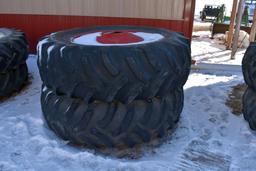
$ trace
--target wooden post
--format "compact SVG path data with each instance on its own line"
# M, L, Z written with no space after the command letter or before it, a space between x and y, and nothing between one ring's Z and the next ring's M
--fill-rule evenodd
M242 17L244 10L245 4L245 0L240 0L239 2L237 15L236 17L236 21L235 32L233 38L233 43L231 55L231 59L235 59L235 55L238 48L238 42L240 30L241 23Z
M251 28L250 37L249 38L250 42L254 42L255 41L256 31L256 9L254 9L253 23Z
M233 6L232 8L230 21L229 30L227 41L227 45L226 49L231 49L233 35L234 31L235 17L236 17L237 5L238 0L233 0Z

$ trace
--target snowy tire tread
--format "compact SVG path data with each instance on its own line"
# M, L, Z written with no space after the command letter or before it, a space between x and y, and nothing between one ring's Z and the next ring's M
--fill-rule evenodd
M26 60L28 56L28 43L26 39L25 34L22 32L17 30L11 29L0 28L0 32L2 32L7 35L6 36L0 39L0 73L8 72L9 69L13 69L19 65L25 63Z
M6 97L10 96L13 92L16 92L20 90L27 80L28 76L28 69L26 63L26 62L28 55L28 43L27 41L24 33L18 30L13 29L1 28L0 29L0 33L4 36L1 36L0 41L0 97Z
M44 86L42 92L41 98L42 110L49 127L58 135L64 139L76 144L83 145L94 148L131 148L138 145L149 142L153 139L162 137L175 126L179 119L180 114L182 110L184 97L183 96L183 90L180 88L172 92L164 99L159 99L155 98L150 101L140 100L136 100L129 104L123 104L119 102L106 103L102 102L95 102L88 104L81 99L71 98L65 95L58 95L52 90Z
M0 97L6 97L10 96L13 92L17 92L20 91L20 90L27 80L28 78L28 72L27 65L25 64L21 64L17 68L7 71L9 72L4 73L0 73Z

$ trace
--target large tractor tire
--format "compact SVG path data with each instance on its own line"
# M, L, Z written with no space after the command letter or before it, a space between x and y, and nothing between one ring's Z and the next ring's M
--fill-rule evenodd
M251 43L246 52L243 59L242 64L243 73L245 81L249 87L255 90L256 92L256 42L252 43Z
M252 130L256 130L256 93L253 89L249 88L248 88L245 93L243 97L243 112L245 120L247 120L249 123L249 125Z
M88 104L80 98L72 98L63 94L57 94L51 89L44 86L43 85L41 99L42 110L48 125L55 133L65 140L67 140L76 145L86 145L86 146L97 150L104 149L125 149L139 146L140 145L165 136L168 132L168 131L173 129L178 121L182 111L184 98L183 93L183 89L179 88L172 91L163 99L159 98L154 98L151 100L135 100L129 104L125 104L115 101L110 103L95 101Z
M20 31L12 29L0 28L0 97L5 97L10 96L13 92L18 91L19 91L26 81L27 81L28 73L26 62L27 56L28 58L28 44L24 33Z
M190 47L190 42L182 34L163 29L144 27L120 26L104 26L91 28L75 29L54 33L42 39L38 45L38 66L43 83L48 87L60 94L67 94L71 97L78 98L83 98L86 103L91 99L109 102L116 100L129 105L133 100L150 99L156 97L164 98L169 94L168 92L184 85L189 75L191 62ZM116 44L118 43L100 43L95 41L99 36L110 33L105 37L115 36L119 34L123 35L132 34L131 38L143 39L143 41L136 43Z

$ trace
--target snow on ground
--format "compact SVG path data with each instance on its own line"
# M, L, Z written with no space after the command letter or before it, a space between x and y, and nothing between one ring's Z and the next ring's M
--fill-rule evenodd
M242 61L242 59L246 50L247 49L238 49L235 60L230 60L231 56L231 50L226 50L226 48L223 42L215 39L210 39L211 35L212 34L208 31L202 31L198 32L193 32L193 39L191 47L192 51L192 58L198 62L206 63L225 64L241 65Z
M43 120L40 107L40 93L41 83L36 64L35 56L28 59L29 71L33 77L31 85L18 95L10 98L0 104L0 171L12 171L16 170L21 171L43 171L47 170L62 171L102 170L116 171L123 170L128 171L147 170L151 171L182 170L227 170L236 171L255 170L256 152L256 135L248 127L242 116L236 116L231 113L228 107L225 106L225 101L232 86L244 81L240 72L233 74L225 72L207 73L192 72L185 87L185 105L181 117L178 128L168 141L158 148L153 149L144 154L143 157L135 160L125 159L120 159L96 154L86 149L80 149L69 146L63 141L57 137L48 129Z
M5 35L2 33L0 33L0 38L4 37Z

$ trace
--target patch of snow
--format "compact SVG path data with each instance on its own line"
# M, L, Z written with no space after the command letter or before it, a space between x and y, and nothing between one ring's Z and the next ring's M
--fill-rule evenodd
M97 33L92 33L83 35L72 40L73 43L83 45L103 46L119 46L136 45L150 43L158 41L164 38L164 36L160 34L156 33L151 33L139 32L131 33L133 34L140 37L144 39L143 41L134 43L118 44L104 44L97 41L97 37L102 35L102 32L95 32Z
M67 143L59 138L46 126L41 112L40 103L41 82L36 63L36 58L31 56L28 60L29 72L33 77L31 85L18 95L10 98L0 104L0 170L39 171L51 170L58 171L68 171L72 170L79 171L111 170L116 171L120 170L143 171L147 170L151 171L180 170L206 170L255 170L256 152L256 134L250 130L247 123L242 116L236 116L232 114L229 108L225 106L225 102L231 87L244 81L241 73L217 72L203 72L205 73L194 72L190 74L189 79L185 86L185 104L178 127L169 140L159 147L147 152L142 158L136 160L120 159L95 154L90 150L71 147Z
M42 50L42 45L47 42L48 42L48 38L46 38L38 42L37 47L38 54L41 54ZM40 57L39 62L40 67L41 65L41 60L42 62L41 57L41 55L39 55L39 59Z
M66 47L67 46L64 46L60 48L60 49L61 56L59 57L63 57L63 52Z
M6 36L4 34L0 32L0 39L4 37Z

